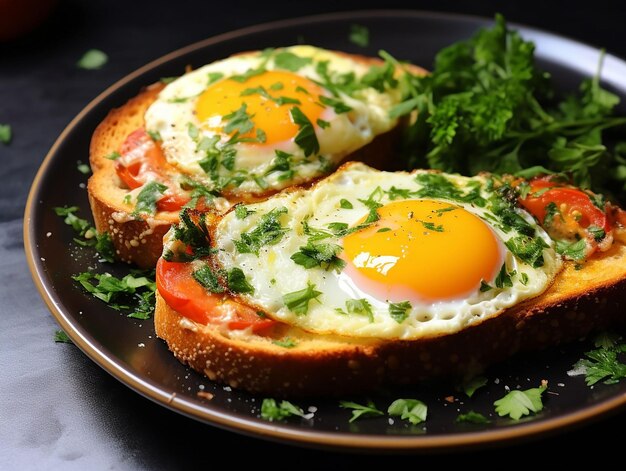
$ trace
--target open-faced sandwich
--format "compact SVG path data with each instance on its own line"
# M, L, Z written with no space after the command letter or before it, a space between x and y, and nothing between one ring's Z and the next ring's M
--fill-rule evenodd
M201 67L165 84L153 84L121 107L112 111L96 130L91 143L90 162L94 173L88 184L89 196L97 231L110 233L118 259L153 268L162 251L162 238L183 208L224 211L236 203L259 201L287 187L313 181L327 175L348 158L380 166L393 158L401 119L390 117L389 110L401 101L402 76L409 68L390 61L329 51L309 46L296 46L239 54ZM410 66L411 74L424 73L419 67Z
M559 178L523 179L485 175L466 177L429 171L381 172L360 163L349 163L309 188L289 189L258 203L238 205L225 214L183 211L182 221L167 234L164 252L157 266L156 331L177 358L214 380L251 391L278 394L336 394L365 391L381 385L411 383L440 376L472 376L487 366L520 351L536 349L574 339L624 320L619 304L626 291L625 213L595 194L575 188Z

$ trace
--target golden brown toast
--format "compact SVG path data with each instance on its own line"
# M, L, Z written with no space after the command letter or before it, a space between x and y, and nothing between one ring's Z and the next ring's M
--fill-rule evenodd
M454 334L410 341L365 339L307 333L298 328L281 324L269 335L234 335L215 326L198 324L171 309L158 293L155 315L156 332L178 359L213 380L250 391L278 395L337 395L367 391L383 385L408 384L439 377L470 377L492 364L503 360L518 352L537 350L583 337L595 330L626 323L622 300L626 298L626 246L616 242L609 251L596 254L579 270L574 262L567 262L552 285L541 295L506 310L494 317ZM297 346L286 348L271 342L289 337Z

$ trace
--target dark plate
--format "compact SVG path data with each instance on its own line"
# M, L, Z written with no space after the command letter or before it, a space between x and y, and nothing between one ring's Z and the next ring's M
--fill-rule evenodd
M626 383L588 388L581 377L569 378L566 373L591 344L582 342L511 360L488 371L490 383L469 400L448 384L432 384L375 394L370 397L383 409L397 397L417 397L429 405L429 417L426 425L410 426L405 420L392 423L386 418L364 420L349 424L350 411L339 408L337 401L319 399L294 401L305 408L313 406L318 409L313 420L291 419L282 423L270 423L259 418L260 397L230 390L215 384L181 365L168 351L164 343L155 337L152 322L128 318L86 294L70 279L71 275L91 269L103 269L89 250L79 249L72 240L74 234L52 210L55 206L78 205L84 218L89 215L85 186L86 177L76 170L77 159L87 160L89 141L94 129L110 109L119 106L138 93L141 87L164 77L181 74L187 65L196 67L240 51L292 44L301 41L324 47L355 53L375 55L379 49L385 49L396 57L429 67L436 52L453 41L469 37L477 28L490 24L489 20L471 17L408 11L376 11L327 15L272 23L228 33L184 48L147 65L112 86L88 105L62 133L45 159L32 186L25 214L25 239L27 256L34 280L55 318L78 346L94 361L122 382L141 394L173 410L213 425L264 438L306 445L352 449L417 450L491 444L521 437L530 437L582 422L614 410L626 403ZM585 77L595 74L600 51L574 41L529 28L519 27L524 36L536 41L539 65L551 72L562 90L571 90ZM537 387L544 378L550 382L544 412L518 422L494 417L493 401L503 396L508 388ZM622 97L626 98L626 63L608 54L602 71L605 84ZM348 41L348 30L353 23L368 26L372 44L363 50ZM493 418L491 425L481 426L455 423L456 414L472 409ZM120 276L129 269L119 264L105 268L112 273ZM214 393L214 400L208 401L197 396L199 390ZM345 399L364 401L360 396ZM444 398L455 396L452 404Z

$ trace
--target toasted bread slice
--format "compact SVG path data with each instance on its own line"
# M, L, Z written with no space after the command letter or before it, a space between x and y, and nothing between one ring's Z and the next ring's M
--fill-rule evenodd
M578 271L574 262L567 262L549 289L539 296L504 311L492 318L454 334L410 341L366 339L312 334L297 328L280 324L268 335L245 334L221 329L214 325L203 325L189 320L171 308L158 293L155 315L156 332L178 359L213 380L250 391L275 395L337 395L370 390L379 386L394 384L409 384L436 377L469 377L479 372L489 365L503 360L518 352L537 350L583 337L595 330L626 323L622 302L626 293L626 246L616 242L610 250L595 255ZM287 337L296 345L287 349L272 342Z
M93 173L88 183L89 199L98 232L107 232L111 235L117 257L122 261L132 263L144 268L153 268L163 249L162 238L172 224L178 222L177 212L157 212L153 217L137 219L131 215L132 207L123 201L129 192L117 175L114 161L108 158L113 152L117 152L128 135L137 129L144 127L144 114L163 88L164 84L155 84L146 88L135 97L119 108L112 110L94 132L90 147L90 161ZM392 157L400 139L401 126L407 122L400 120L393 129L377 137L371 142L343 159L361 161L377 168L397 169L398 163L394 163ZM277 191L269 191L262 194L243 194L234 192L230 195L225 195L231 205L241 201L250 202L261 200ZM354 60L368 65L383 64L380 59L361 56L348 55ZM427 71L413 65L405 67L412 73L422 75Z

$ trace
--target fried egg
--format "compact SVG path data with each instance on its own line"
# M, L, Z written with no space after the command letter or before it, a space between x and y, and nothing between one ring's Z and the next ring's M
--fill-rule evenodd
M213 186L244 192L261 193L304 182L328 174L348 155L394 127L398 121L389 117L389 110L402 99L393 64L356 60L350 56L309 46L294 46L285 48L240 54L206 65L175 80L166 86L145 113L146 129L161 138L161 145L167 160L186 174L213 182Z
M453 333L494 316L503 310L542 293L550 284L562 265L551 239L526 211L520 208L494 180L486 177L466 177L421 171L411 173L378 171L358 162L346 165L311 188L284 192L263 202L244 206L225 215L213 230L215 261L224 270L240 269L253 289L240 296L243 301L277 320L311 332L391 339L414 339Z

